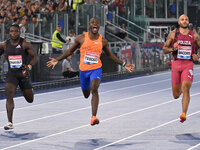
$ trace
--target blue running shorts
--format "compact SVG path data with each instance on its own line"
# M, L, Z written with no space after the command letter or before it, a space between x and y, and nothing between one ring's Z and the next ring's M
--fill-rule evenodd
M101 81L102 72L102 68L100 68L96 69L87 71L83 71L79 70L80 76L79 75L80 79L81 87L83 90L86 90L90 88L90 85L93 79L99 79Z

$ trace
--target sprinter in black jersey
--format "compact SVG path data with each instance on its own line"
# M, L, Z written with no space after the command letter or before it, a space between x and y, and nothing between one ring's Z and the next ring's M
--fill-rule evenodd
M4 54L6 59L8 63L8 71L6 77L5 83L6 97L7 97L6 106L7 112L8 122L4 127L5 130L13 129L13 117L14 103L13 98L18 84L27 102L32 103L34 98L33 90L32 87L32 83L30 77L29 71L32 69L32 65L35 65L37 61L37 55L32 47L30 43L29 43L24 39L20 37L20 29L19 25L15 24L12 24L10 28L9 33L10 39L9 39L4 42L0 44L0 55ZM32 59L28 63L28 56L31 56Z

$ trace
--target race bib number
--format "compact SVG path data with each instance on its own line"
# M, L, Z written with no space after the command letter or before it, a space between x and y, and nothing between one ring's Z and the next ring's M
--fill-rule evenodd
M10 68L18 68L22 67L22 56L20 55L16 55L18 56L9 56L8 59L10 64Z
M85 51L87 52L85 52L84 63L89 64L97 64L98 62L99 54L97 53Z
M192 49L192 47L190 46L178 46L178 53L177 58L182 59L191 59Z

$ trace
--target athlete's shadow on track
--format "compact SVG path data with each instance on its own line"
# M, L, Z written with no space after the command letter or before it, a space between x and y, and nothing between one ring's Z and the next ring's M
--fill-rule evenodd
M92 150L99 147L106 145L110 143L111 143L113 142L105 139L100 138L102 139L89 139L82 141L76 143L73 149L74 150ZM139 142L136 142L132 143L118 144L114 144L108 147L114 147L123 149L124 148L125 150L126 146L129 146L137 144L142 144Z
M179 141L178 142L176 141L178 143L183 143L193 146L200 143L200 133L186 133L184 134L176 135L176 137Z
M0 137L1 141L5 140L9 140L7 139L15 141L24 140L31 140L35 139L40 138L38 135L38 133L16 133L13 131L5 131L4 133L0 134Z

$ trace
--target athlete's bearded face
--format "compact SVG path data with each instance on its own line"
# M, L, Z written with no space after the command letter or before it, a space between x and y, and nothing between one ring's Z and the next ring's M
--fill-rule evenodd
M179 21L178 22L180 27L186 29L184 28L188 28L189 22L189 20L187 16L186 15L182 15L179 17Z
M10 38L13 40L17 40L20 36L20 32L19 28L18 28L14 26L12 26L9 31Z
M89 27L90 31L94 34L97 34L100 26L99 23L98 19L96 18L92 18L90 21Z

